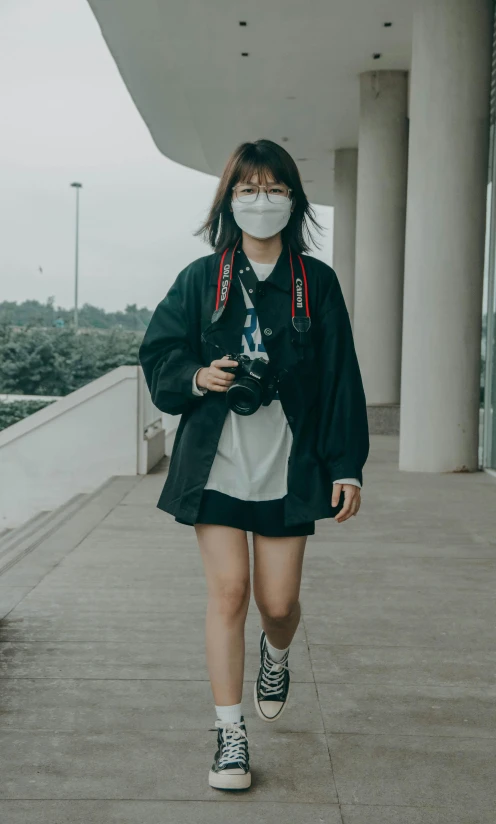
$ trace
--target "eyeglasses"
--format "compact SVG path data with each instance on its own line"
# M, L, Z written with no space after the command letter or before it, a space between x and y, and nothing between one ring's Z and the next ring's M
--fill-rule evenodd
M254 203L257 199L261 189L264 189L269 202L280 203L279 197L289 198L292 191L285 183L274 183L267 186L249 183L241 183L232 187L236 199L243 203Z

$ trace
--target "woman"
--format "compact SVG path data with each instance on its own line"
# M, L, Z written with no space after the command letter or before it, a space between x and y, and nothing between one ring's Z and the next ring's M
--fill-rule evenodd
M140 349L140 360L154 404L165 413L181 414L166 481L157 506L175 516L177 522L195 527L207 581L206 654L216 713L217 749L209 776L209 786L225 789L242 789L251 786L247 731L241 704L244 669L244 627L250 596L248 532L253 532L253 592L261 616L260 669L254 688L255 709L261 719L270 723L281 717L289 696L289 648L300 619L299 593L306 537L315 532L315 519L332 517L340 524L359 511L363 468L369 449L366 403L348 315L336 273L326 264L304 253L309 249L304 237L309 221L317 225L292 157L269 139L239 145L225 166L209 216L196 234L204 234L215 251L183 269L154 313Z

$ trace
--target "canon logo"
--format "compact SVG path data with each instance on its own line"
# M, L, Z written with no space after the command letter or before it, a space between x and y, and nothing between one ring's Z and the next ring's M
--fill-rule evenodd
M296 303L298 308L303 308L303 284L301 278L297 278L295 282L296 284Z

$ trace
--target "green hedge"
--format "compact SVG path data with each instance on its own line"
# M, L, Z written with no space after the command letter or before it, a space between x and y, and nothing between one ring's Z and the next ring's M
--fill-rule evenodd
M122 365L138 365L138 350L143 334L117 329L106 331L75 331L73 327L59 328L28 327L20 329L7 325L0 326L0 393L12 394L64 396Z
M21 400L23 401L3 402L0 401L0 431L27 417L53 402L49 401Z

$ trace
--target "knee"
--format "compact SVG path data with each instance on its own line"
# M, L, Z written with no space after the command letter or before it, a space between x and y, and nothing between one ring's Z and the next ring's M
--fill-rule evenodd
M259 607L259 610L264 616L268 620L278 623L286 623L293 615L298 606L298 601L275 600Z
M248 578L247 580L223 580L216 588L213 598L217 611L226 618L234 618L245 611L248 605L250 594L250 582Z

